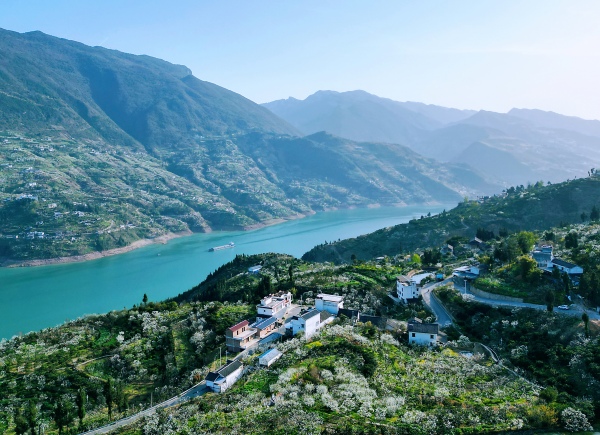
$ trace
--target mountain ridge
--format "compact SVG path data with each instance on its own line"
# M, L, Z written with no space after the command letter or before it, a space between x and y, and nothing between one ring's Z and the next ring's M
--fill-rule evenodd
M76 256L126 247L136 240L160 237L168 233L254 228L265 223L333 208L446 201L499 190L470 170L451 165L442 165L398 145L342 140L326 134L302 139L296 129L266 109L233 92L192 76L188 68L148 56L134 55L57 38L38 32L26 34L0 30L0 180L0 259L26 260Z
M507 113L499 113L485 110L468 111L410 102L398 102L359 91L341 92L319 91L303 100L289 99L263 104L268 108L306 134L314 132L317 128L350 139L367 141L372 140L397 143L407 146L425 156L445 162L455 162L472 144L483 143L510 157L496 164L498 170L488 181L502 183L505 187L526 182L535 182L539 180L557 182L577 176L584 176L590 167L600 165L600 121L587 120L534 110L513 109ZM487 176L485 155L474 155L468 160L472 167L479 168L482 176ZM522 164L530 169L530 176L524 177L522 173ZM388 111L389 105L396 107L395 111Z

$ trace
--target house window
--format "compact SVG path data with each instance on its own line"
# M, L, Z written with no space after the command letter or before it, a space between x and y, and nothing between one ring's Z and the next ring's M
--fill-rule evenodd
M413 331L412 336L413 337L415 337L415 333Z
M430 339L434 339L434 335L430 335Z

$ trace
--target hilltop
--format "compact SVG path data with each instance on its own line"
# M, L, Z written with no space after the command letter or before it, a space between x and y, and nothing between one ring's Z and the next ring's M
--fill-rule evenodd
M446 241L455 236L473 238L480 227L498 234L502 230L510 233L525 230L544 230L554 226L580 222L582 213L589 214L594 206L598 206L600 190L600 177L594 174L589 177L549 185L539 182L528 187L520 186L506 190L502 195L494 196L479 200L465 200L453 209L434 216L411 220L409 223L382 229L367 235L318 246L303 255L303 259L310 261L332 261L336 263L349 262L353 255L358 259L370 259L380 256L414 252L414 250L440 246Z

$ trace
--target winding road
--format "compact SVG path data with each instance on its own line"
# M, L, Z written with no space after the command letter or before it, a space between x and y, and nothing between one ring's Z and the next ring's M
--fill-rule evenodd
M445 285L454 283L450 277L442 281L423 286L421 293L424 302L431 310L435 314L437 321L442 327L451 325L453 322L451 315L432 293L435 288ZM484 298L467 291L468 300L494 306L502 306L520 308L530 308L544 311L548 308L544 305ZM554 312L564 315L568 315L580 317L585 311L591 320L600 320L600 314L593 310L587 309L580 304L572 304L568 310L563 310L556 308ZM465 294L464 288L456 285L454 287L463 294Z

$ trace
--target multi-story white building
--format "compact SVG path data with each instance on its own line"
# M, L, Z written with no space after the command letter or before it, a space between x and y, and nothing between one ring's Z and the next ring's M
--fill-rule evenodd
M402 275L397 278L397 296L402 302L407 303L409 299L417 299L420 295L420 289L416 281L403 275Z
M304 332L307 338L311 336L316 333L320 326L321 322L321 315L318 309L312 308L302 314L300 314L297 316L293 316L290 321L286 325L286 329L290 330L292 335L296 335L300 332Z
M284 292L282 291L275 294L268 295L261 300L260 304L257 305L257 317L262 318L267 318L271 317L282 318L286 313L292 302L292 294L289 292Z
M536 262L537 266L542 269L545 269L552 266L551 265L553 258L553 247L549 245L545 245L535 248L532 252L532 257Z

